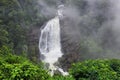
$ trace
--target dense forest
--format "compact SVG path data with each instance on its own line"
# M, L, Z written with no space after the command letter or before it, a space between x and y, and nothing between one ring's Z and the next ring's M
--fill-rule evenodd
M119 13L120 7L118 6L120 2L119 0L115 2L112 0L0 0L0 80L120 80L120 48L119 21L120 21L119 17ZM44 69L44 64L41 60L41 55L38 47L41 27L42 29L48 20L49 21L51 19L56 16L57 6L64 3L65 7L63 12L64 18L60 20L61 28L61 39L62 51L64 54L59 60L57 65L64 69L64 71L68 71L70 75L64 76L58 71L55 71L55 73L52 77L49 73L49 69Z

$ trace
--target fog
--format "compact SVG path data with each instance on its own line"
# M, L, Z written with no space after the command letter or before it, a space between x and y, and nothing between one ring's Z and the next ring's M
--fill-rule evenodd
M58 5L62 4L65 6L63 10L63 13L64 17L61 21L61 30L62 38L63 52L66 53L76 53L84 55L83 51L78 51L75 49L81 49L81 47L85 47L88 51L87 52L88 55L85 54L86 58L120 58L120 18L120 0L115 0L117 1L111 0L75 0L77 1L71 0L64 0L58 1L60 0L54 0L47 2L49 0L39 0L39 4L41 7L41 11L44 16L48 17L52 17L56 16L57 9ZM70 49L63 49L67 46ZM73 44L75 45L68 46L68 44ZM81 46L81 42L83 45L85 46ZM51 3L51 4L48 3L52 2ZM70 50L72 49L73 51ZM92 56L89 56L90 55Z

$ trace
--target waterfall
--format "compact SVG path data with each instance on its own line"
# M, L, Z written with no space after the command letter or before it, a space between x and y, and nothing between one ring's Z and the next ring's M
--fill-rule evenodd
M57 66L53 65L58 61L58 57L59 59L63 54L61 51L60 35L60 27L59 18L62 17L62 10L60 8L64 5L60 5L59 8L58 12L56 17L48 21L46 25L41 31L41 33L39 41L39 49L41 54L44 55L45 58L42 60L44 63L49 63L49 68L51 71L50 70L51 75L53 75L55 70L58 70L64 75L68 74L62 70L62 69Z

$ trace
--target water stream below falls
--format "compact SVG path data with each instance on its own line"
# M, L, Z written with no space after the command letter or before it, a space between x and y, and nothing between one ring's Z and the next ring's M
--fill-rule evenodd
M61 46L60 39L61 41L60 36L60 26L59 19L62 15L62 11L59 9L57 14L58 14L56 17L48 21L46 25L41 31L41 33L39 41L39 49L41 54L44 55L45 58L41 60L45 63L48 63L49 64L50 74L53 75L55 70L56 70L60 71L63 75L67 75L68 73L63 71L62 69L57 66L53 65L58 61L58 57L59 59L63 54L61 50Z

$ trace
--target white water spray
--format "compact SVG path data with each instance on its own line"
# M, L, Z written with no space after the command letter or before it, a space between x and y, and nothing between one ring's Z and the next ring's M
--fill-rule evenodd
M57 8L59 8L57 15L57 16L49 21L48 22L45 27L41 30L41 34L39 42L39 49L42 55L43 54L45 57L46 58L42 60L44 61L42 62L49 63L49 68L51 71L50 70L51 75L53 75L55 70L59 70L63 75L67 75L67 73L62 70L62 69L57 66L53 65L59 60L57 59L63 55L63 53L61 51L60 36L60 27L59 18L63 16L62 13L61 7L63 7L63 5L61 5Z

